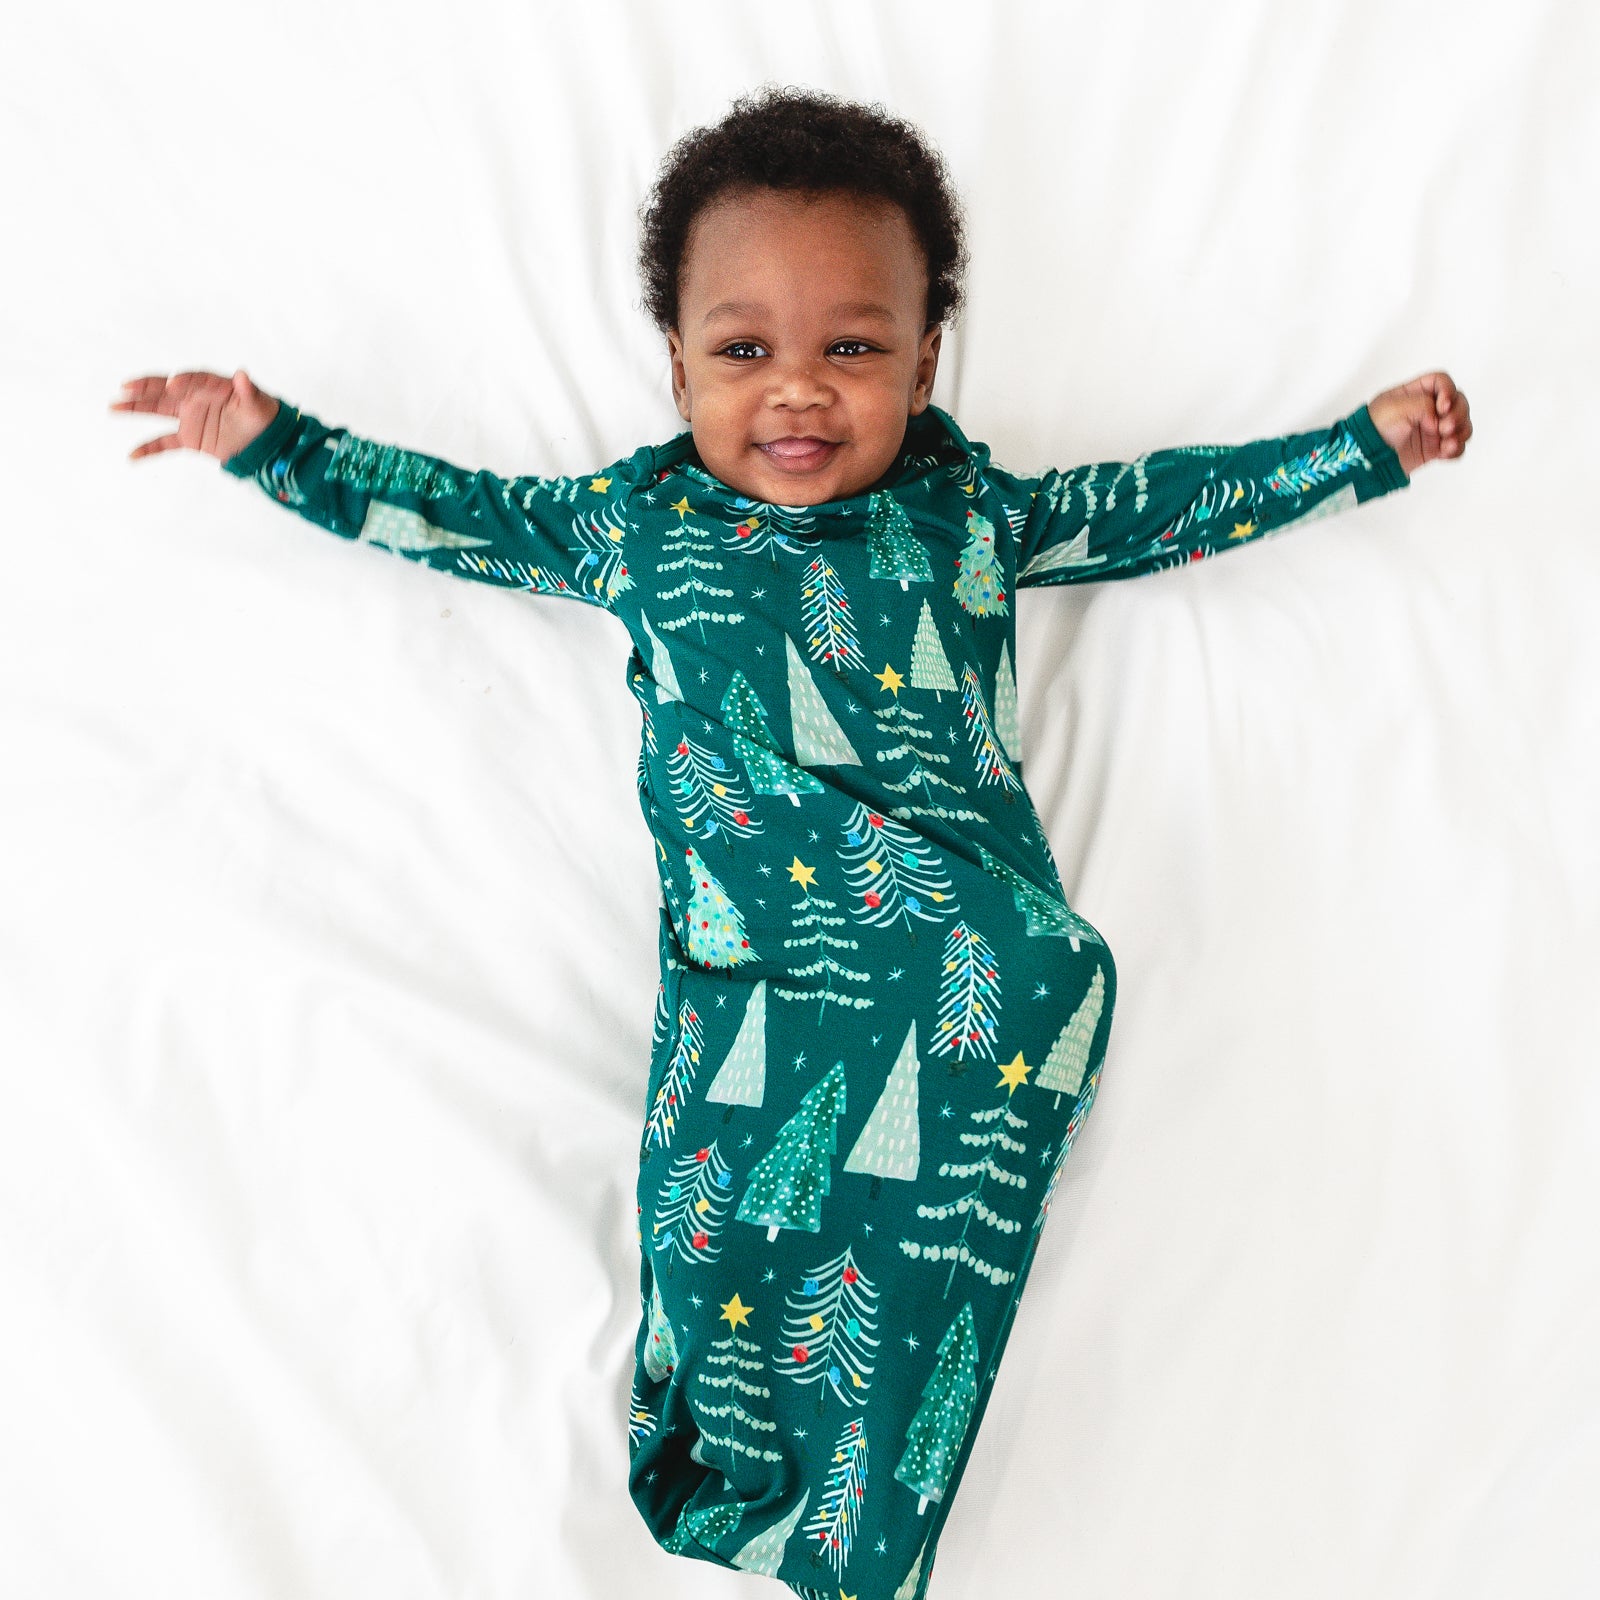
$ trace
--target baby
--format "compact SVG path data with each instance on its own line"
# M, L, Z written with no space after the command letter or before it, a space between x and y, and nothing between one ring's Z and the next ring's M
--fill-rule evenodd
M959 304L965 256L959 210L941 160L907 122L827 95L768 89L673 147L642 216L645 307L667 339L674 398L688 430L580 477L500 477L353 435L260 391L243 371L138 378L112 409L175 415L179 429L133 450L202 449L324 529L484 583L583 601L619 617L634 642L626 677L642 713L638 800L658 848L660 980L639 1155L640 1322L628 1426L631 1497L666 1551L775 1578L804 1596L920 1600L1003 1354L1060 1171L1095 1094L1116 998L1116 967L1099 933L1070 906L1022 777L1015 673L1015 592L1022 587L1128 578L1235 548L1401 487L1425 461L1460 455L1472 433L1466 398L1441 371L1388 390L1326 429L1238 446L1194 446L1026 477L1001 469L931 401L944 324Z

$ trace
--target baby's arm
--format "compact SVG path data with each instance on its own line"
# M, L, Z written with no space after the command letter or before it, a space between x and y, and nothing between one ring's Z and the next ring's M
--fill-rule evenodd
M1233 446L1195 446L1149 453L1130 463L1106 462L1046 473L1028 484L1035 489L1030 511L1018 535L1017 588L1133 577L1224 552L1311 517L1329 514L1408 485L1414 468L1434 456L1459 454L1471 432L1465 398L1444 373L1433 373L1391 390L1325 429Z
M263 393L240 370L230 379L203 372L135 379L113 410L153 411L179 418L179 430L138 447L132 457L185 446L216 456L230 475L252 479L277 501L342 538L383 545L403 557L490 585L567 596L607 609L615 593L632 585L622 551L621 493L636 465L636 457L581 478L501 477L350 434Z

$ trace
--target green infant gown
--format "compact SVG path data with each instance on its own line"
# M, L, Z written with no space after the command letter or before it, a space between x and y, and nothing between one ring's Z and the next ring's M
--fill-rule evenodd
M687 432L582 477L499 477L333 429L286 403L262 435L223 465L323 528L474 581L590 603L619 617L633 642L625 677L643 718L636 787L660 871L659 984L639 1151L640 1320L627 1422L632 1500L664 1550L769 1577L818 1600L920 1600L994 1381L1062 1166L1094 1098L1116 998L1116 969L1100 933L1070 906L1022 776L1015 672L1015 594L1020 588L1133 577L1236 548L1409 483L1364 407L1327 429L1236 446L1194 446L1023 478L1000 468L936 406L910 420L900 457L870 491L806 508L752 502L704 471Z

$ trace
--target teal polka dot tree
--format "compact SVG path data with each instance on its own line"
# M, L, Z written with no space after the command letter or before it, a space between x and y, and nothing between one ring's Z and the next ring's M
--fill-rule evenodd
M715 967L730 968L756 957L746 937L741 913L722 885L708 869L693 847L687 847L685 852L691 876L690 898L686 917L685 948L692 959L708 969Z

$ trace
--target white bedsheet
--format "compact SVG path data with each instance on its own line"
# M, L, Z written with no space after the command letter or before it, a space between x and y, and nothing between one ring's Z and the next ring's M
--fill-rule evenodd
M1117 957L1120 1000L1099 1100L1064 1174L994 1396L942 1540L932 1600L1058 1595L1078 1600L1591 1600L1600 1590L1600 1024L1600 659L1594 470L1600 426L1600 19L1584 0L1490 3L738 4L48 3L0 19L4 524L0 930L0 1595L39 1600L484 1600L777 1595L769 1584L660 1553L627 1497L624 1413L638 1303L632 1188L655 984L655 874L632 783L639 715L624 686L625 633L602 612L477 586L336 540L190 452L129 464L125 452L169 423L106 413L125 376L235 366L330 423L500 472L582 470L677 431L661 342L636 305L634 213L670 140L769 76L883 101L921 123L946 152L970 211L970 313L948 339L935 399L1016 471L1310 428L1439 365L1469 393L1477 432L1464 461L1426 467L1405 492L1188 570L1021 599L1019 659L1027 773L1073 900Z

